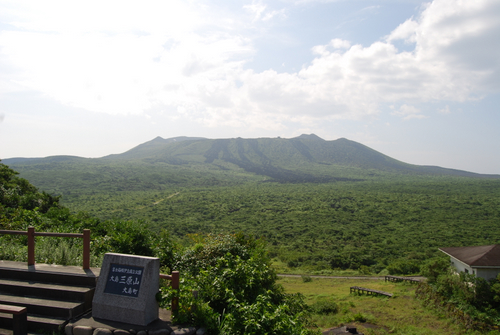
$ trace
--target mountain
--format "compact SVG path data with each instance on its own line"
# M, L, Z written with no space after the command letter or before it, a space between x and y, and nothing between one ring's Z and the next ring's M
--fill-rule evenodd
M108 167L140 165L143 173L147 167L155 169L155 173L161 173L167 169L171 173L181 172L186 173L210 174L220 172L234 173L265 177L267 181L290 182L324 182L348 180L359 180L384 175L436 175L493 178L500 178L500 175L485 175L434 166L422 166L409 164L399 161L359 143L343 138L331 141L327 141L313 134L303 135L291 139L277 138L268 138L246 139L241 138L223 139L209 139L198 137L178 137L166 139L159 137L139 145L123 153L93 159L70 156L55 156L44 158L17 158L7 159L2 162L23 173L31 172L40 176L40 170L53 170L76 169L74 165L83 166L93 166Z
M387 172L409 174L449 175L471 177L496 177L492 175L483 175L459 170L442 168L435 166L421 166L409 164L396 160L359 143L343 138L331 141L326 141L313 134L308 135L304 134L292 139L272 138L245 139L241 138L225 139L211 139L192 137L180 137L165 139L159 137L138 146L122 154L109 156L102 158L108 160L140 160L150 163L165 163L175 165L204 164L211 164L224 169L238 167L248 172L271 177L278 180L296 179L299 175L308 180L319 178L329 171L341 167L345 168L360 169L374 173L382 171Z
M332 268L358 268L363 264L376 274L391 264L407 268L409 264L422 263L440 247L497 243L500 235L500 176L479 174L437 167L411 165L394 159L359 143L343 138L328 142L311 133L293 138L213 139L183 137L166 139L158 137L122 153L93 159L70 156L7 159L2 161L39 189L51 195L61 196L61 203L84 220L92 218L144 222L155 232L165 228L172 236L184 241L205 233L243 233L265 238L271 254L283 264L321 271ZM14 221L24 224L27 219L45 226L45 218L18 211L12 213ZM64 209L47 212L47 219L67 220ZM95 239L95 246L99 247L105 240Z
M187 137L183 136L166 139L161 138L163 137L158 136L152 140L139 145L131 149L124 153L120 154L115 154L104 157L110 159L131 159L145 157L155 152L164 148L169 144L179 143L185 141L206 140L206 138L196 137Z

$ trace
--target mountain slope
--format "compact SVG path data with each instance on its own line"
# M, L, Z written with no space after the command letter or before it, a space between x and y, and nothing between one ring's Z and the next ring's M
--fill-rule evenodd
M290 139L274 138L242 139L244 138L228 139L181 138L163 139L159 136L153 140L140 145L122 154L109 156L104 158L125 160L136 159L151 163L161 162L176 165L199 164L211 164L227 168L233 166L243 169L248 172L264 175L277 179L290 179L291 174L305 176L307 180L312 176L321 177L338 167L390 172L394 173L467 176L468 177L496 177L492 175L482 175L458 170L408 164L394 159L359 143L343 138L332 141L326 141L313 134Z
M126 152L95 159L88 159L70 156L58 156L35 159L8 159L3 162L14 167L23 174L34 175L43 178L42 170L51 170L62 174L69 169L87 175L87 179L98 183L102 178L95 177L99 174L110 174L110 180L128 178L134 178L131 169L136 169L136 173L148 174L166 182L177 178L179 183L188 180L211 178L219 179L240 178L245 174L249 176L262 176L268 181L291 182L326 182L344 180L359 180L384 175L441 175L492 178L500 178L500 175L482 175L458 170L408 164L394 159L359 143L343 138L332 141L326 141L313 134L290 139L270 138L245 139L241 138L225 139L208 139L197 137L180 137L165 139L159 137L139 145ZM186 176L179 179L178 174Z
M186 141L205 140L205 138L197 137L187 137L183 136L166 139L161 138L163 137L158 136L152 140L141 144L121 154L113 154L102 158L109 159L137 159L146 158L156 154L157 152L162 150L166 145L171 144L178 143Z

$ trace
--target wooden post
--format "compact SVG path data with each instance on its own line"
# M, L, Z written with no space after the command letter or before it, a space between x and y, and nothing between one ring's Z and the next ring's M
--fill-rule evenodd
M27 333L27 310L25 306L19 313L17 313L13 314L13 335L26 335Z
M31 226L29 227L28 228L28 266L34 265L35 263L35 235L34 237L35 232L35 228Z
M172 271L171 277L172 275L171 284L172 289L179 290L179 271ZM174 311L178 310L179 304L179 298L178 296L172 298L172 311Z
M90 267L90 230L88 229L84 229L83 232L83 269L89 269Z
M13 335L27 335L27 307L0 304L0 313L12 314L13 317L12 322Z

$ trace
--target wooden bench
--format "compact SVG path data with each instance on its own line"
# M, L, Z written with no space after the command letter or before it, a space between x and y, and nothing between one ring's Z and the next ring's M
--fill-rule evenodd
M0 304L0 313L13 314L13 335L27 335L27 308L18 306Z
M378 295L382 295L390 297L394 296L392 295L394 294L382 291L374 290L366 288L356 286L352 286L351 288L350 286L350 293L354 293L352 292L359 293L365 293L369 295L377 294Z

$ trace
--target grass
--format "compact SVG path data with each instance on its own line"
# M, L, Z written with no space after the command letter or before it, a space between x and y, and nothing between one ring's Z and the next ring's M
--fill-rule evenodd
M37 237L35 245L35 263L66 265L81 266L83 262L83 245L81 239L62 238L52 237ZM0 236L0 259L13 261L24 262L28 262L28 250L25 236L13 236L7 235L5 236ZM90 265L94 267L99 266L102 262L102 255L98 256L90 254Z
M314 267L303 266L297 267L290 267L285 263L281 261L277 258L272 259L271 267L278 273L282 274L305 275L328 276L345 276L350 277L357 276L355 277L361 276L365 277L370 276L383 276L389 273L384 269L382 273L365 273L361 271L348 269L344 270L340 269L330 269L328 264L325 268L320 270Z
M306 303L314 307L320 302L324 303L336 304L339 312L332 314L313 314L312 321L323 331L331 328L349 324L357 327L358 332L375 335L382 334L421 335L426 334L447 334L451 335L460 334L476 334L472 332L467 333L443 315L436 311L422 306L422 303L414 298L416 284L402 283L392 283L381 280L363 280L314 278L310 281L305 281L300 277L280 277L279 282L285 289L286 293L302 293L305 297ZM349 286L358 286L393 293L394 298L350 294Z

